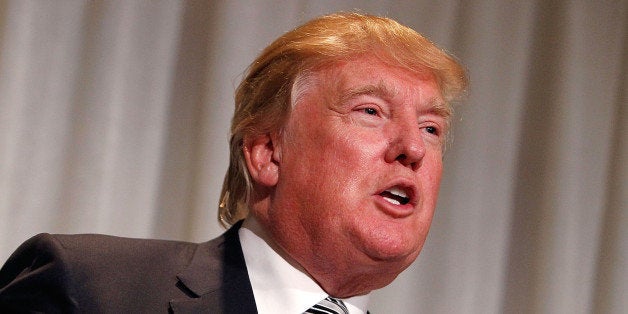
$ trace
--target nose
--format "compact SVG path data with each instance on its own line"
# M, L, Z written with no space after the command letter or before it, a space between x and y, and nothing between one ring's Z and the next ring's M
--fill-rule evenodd
M424 140L420 132L421 131L417 123L406 124L398 127L395 130L389 145L385 158L386 162L391 163L397 162L415 171L419 169L426 151Z

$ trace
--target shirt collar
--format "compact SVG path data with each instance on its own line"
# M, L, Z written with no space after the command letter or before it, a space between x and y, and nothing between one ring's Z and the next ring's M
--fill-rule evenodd
M282 313L303 313L312 306L327 297L328 295L312 278L292 265L282 257L261 237L261 228L253 217L248 217L239 231L240 240L255 300L259 314L278 313L278 304L281 304ZM368 295L364 295L343 299L351 314L364 314L368 305Z

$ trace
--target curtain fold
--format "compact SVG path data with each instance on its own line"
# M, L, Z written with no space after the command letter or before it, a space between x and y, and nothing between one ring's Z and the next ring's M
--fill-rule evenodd
M483 0L405 1L142 1L66 1L0 0L0 261L4 261L17 245L36 233L104 233L125 236L204 241L223 232L216 220L218 197L228 161L228 135L233 106L233 93L246 67L266 45L283 33L318 14L352 10L389 16L419 31L458 57L469 68L471 83L468 98L455 108L454 139L445 156L445 171L439 204L429 239L419 259L389 287L373 293L371 310L376 313L623 313L628 306L628 170L627 115L628 65L628 1L551 1L499 2Z

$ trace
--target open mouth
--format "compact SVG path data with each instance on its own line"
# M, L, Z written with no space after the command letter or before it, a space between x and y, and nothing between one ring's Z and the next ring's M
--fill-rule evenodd
M379 194L381 196L387 201L392 204L397 205L405 205L409 203L410 202L410 198L405 190L399 187L395 186L386 190Z

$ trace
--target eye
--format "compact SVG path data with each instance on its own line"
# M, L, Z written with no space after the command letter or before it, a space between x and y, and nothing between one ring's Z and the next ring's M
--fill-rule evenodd
M430 125L423 127L423 130L429 134L434 135L432 136L440 137L443 132L439 126L435 125Z
M368 114L369 115L377 115L378 113L378 111L376 109L372 108L368 107L370 108L365 108L363 109L364 113Z
M429 126L425 127L426 132L427 132L434 135L439 135L439 129L433 126Z

